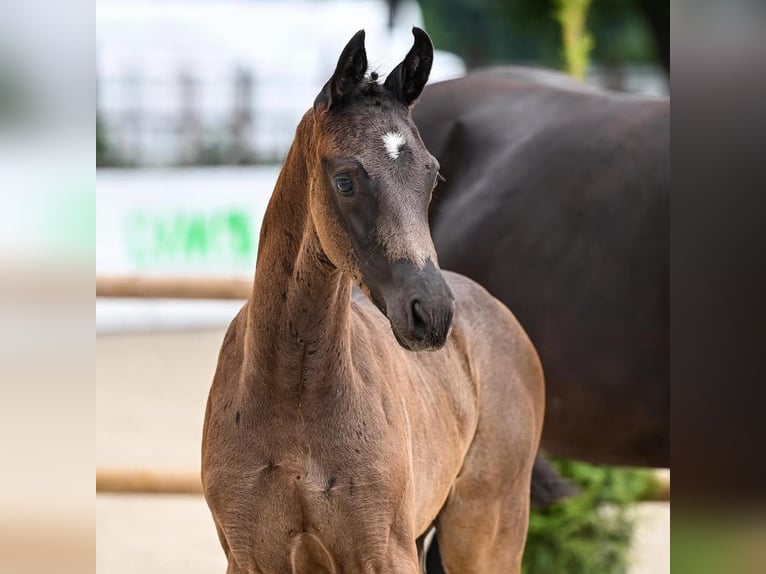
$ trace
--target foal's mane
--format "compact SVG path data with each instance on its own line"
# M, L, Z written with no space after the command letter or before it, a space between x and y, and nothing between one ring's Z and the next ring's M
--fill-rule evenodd
M378 72L372 72L362 80L355 88L349 98L349 103L371 103L377 105L381 105L384 100L395 101L395 96L383 84L378 82Z

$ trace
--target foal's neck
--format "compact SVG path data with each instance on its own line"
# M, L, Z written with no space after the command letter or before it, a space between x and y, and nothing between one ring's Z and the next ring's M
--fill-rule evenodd
M349 336L348 326L351 292L351 281L332 265L322 249L309 210L309 187L310 183L308 163L312 133L312 122L308 113L301 123L279 176L262 224L252 298L250 302L245 352L249 367L273 380L275 384L305 383L312 371L323 370L345 358Z

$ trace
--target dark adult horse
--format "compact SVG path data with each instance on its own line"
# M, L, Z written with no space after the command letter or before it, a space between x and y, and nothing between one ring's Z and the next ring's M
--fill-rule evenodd
M435 191L431 209L432 232L441 266L472 277L513 310L539 350L546 376L547 407L542 446L547 452L563 457L608 464L663 466L669 465L668 329L669 205L669 100L647 99L596 91L556 73L519 68L496 68L470 74L464 78L427 87L413 115L426 145L439 160L445 180Z

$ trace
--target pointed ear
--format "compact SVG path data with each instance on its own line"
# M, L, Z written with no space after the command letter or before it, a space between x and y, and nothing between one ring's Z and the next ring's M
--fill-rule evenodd
M404 59L388 76L384 84L396 98L406 105L410 107L420 95L428 79L431 70L433 59L433 46L429 37L421 28L413 27L414 44Z
M328 110L343 104L351 94L356 86L363 80L368 64L364 43L365 39L365 30L359 30L346 45L339 58L334 74L321 90L314 103L315 108L322 107Z

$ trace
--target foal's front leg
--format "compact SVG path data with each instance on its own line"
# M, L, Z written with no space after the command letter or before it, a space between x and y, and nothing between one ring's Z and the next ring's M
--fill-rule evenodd
M453 494L438 516L436 535L443 566L447 574L487 574L496 573L519 574L528 526L530 501L528 484L511 485L507 483L499 487L487 483L482 479L462 476L456 480Z
M436 535L443 566L447 574L519 574L529 521L531 472L537 449L537 433L523 423L531 418L522 400L505 400L502 413L490 412L481 419L459 475L454 481L449 497L435 520ZM520 421L515 429L508 421Z

